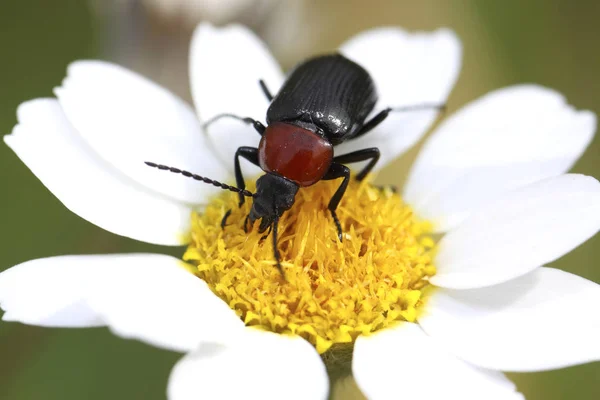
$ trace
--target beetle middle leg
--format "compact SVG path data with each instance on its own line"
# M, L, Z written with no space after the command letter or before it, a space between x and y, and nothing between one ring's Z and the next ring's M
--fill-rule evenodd
M254 147L242 146L237 149L234 158L234 174L236 179L236 183L237 187L241 189L245 189L245 181L241 169L240 161L240 157L244 158L253 164L259 167L258 149ZM221 227L224 228L226 224L227 219L231 213L231 210L228 210L224 216L221 222ZM239 192L239 208L245 203L245 197Z
M414 111L434 109L440 111L445 110L445 104L419 104L421 105L408 106L404 107L392 108L388 107L381 111L365 123L362 127L351 139L359 137L367 133L373 129L381 123L388 117L391 112L401 112Z
M347 188L350 178L350 169L346 166L333 161L329 169L323 177L322 180L331 180L343 177L342 183L332 197L328 205L328 208L331 213L338 232L338 237L341 242L342 240L342 228L336 213L336 210Z
M370 160L368 164L355 176L358 181L362 181L366 176L374 167L380 157L380 150L377 148L368 148L366 149L358 150L353 152L334 157L332 162L343 164L365 161Z

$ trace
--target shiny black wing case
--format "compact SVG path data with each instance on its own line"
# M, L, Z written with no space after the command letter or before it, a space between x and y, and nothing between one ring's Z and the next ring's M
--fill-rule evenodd
M292 71L278 93L274 98L267 112L267 123L278 122L286 122L323 131L323 135L334 145L351 138L362 127L367 116L373 109L377 100L377 94L374 83L367 71L359 65L339 54L334 54L314 58L300 64Z

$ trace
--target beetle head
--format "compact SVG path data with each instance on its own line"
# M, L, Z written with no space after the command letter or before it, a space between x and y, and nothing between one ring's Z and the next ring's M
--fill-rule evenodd
M278 218L293 205L295 197L299 187L296 183L282 177L273 173L268 173L258 178L256 185L256 192L253 197L254 197L252 208L249 215L249 219L251 223L261 218L259 230L262 233L270 226L276 218Z

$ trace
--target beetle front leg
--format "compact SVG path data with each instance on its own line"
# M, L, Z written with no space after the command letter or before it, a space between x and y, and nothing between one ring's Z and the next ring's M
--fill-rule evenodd
M281 263L281 256L277 244L279 217L277 211L275 211L275 215L274 220L272 224L273 230L272 242L274 257L276 261L276 265L282 277L286 277L285 276Z
M323 180L331 180L343 177L344 178L341 184L330 200L328 207L338 231L338 237L341 242L342 240L342 228L336 213L336 210L348 186L350 178L350 169L343 165L335 162L331 164L329 169L322 179Z
M236 180L236 184L238 188L244 190L245 188L245 181L241 170L240 159L241 156L253 164L259 167L258 153L258 149L253 147L244 146L237 148L234 158L234 173ZM228 210L224 216L221 222L221 227L224 228L226 224L227 219L231 213L231 210ZM239 193L239 208L245 203L245 198L243 194Z
M356 175L356 179L361 182L372 169L373 169L380 157L380 152L378 148L367 148L338 156L333 158L333 162L342 164L358 162L370 160L368 164Z
M237 187L241 189L245 189L245 181L242 174L240 162L240 157L244 158L256 166L260 166L258 156L258 149L254 147L242 146L237 149L234 158L234 174L236 179L236 183ZM244 204L245 200L244 196L240 192L239 197L239 205L240 207Z

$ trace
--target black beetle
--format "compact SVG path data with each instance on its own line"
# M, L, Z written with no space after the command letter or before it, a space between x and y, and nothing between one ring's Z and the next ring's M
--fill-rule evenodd
M355 178L360 181L372 170L380 156L379 148L369 148L334 157L334 146L348 140L362 136L384 121L391 111L402 111L433 108L442 109L443 105L426 104L394 109L388 107L367 120L378 99L374 81L364 68L340 54L333 54L311 58L294 68L277 94L273 96L263 81L259 83L266 97L271 103L267 111L266 127L259 121L230 114L221 114L206 122L205 127L223 117L234 118L251 125L262 136L258 148L244 146L237 149L234 159L234 168L237 188L178 169L146 161L149 166L181 174L239 193L239 206L243 205L246 197L253 197L252 208L244 224L245 230L249 219L251 224L260 219L259 233L263 233L268 228L273 228L273 246L278 268L282 271L277 243L278 220L284 212L292 207L298 188L312 185L321 180L344 179L327 206L337 227L338 237L342 241L342 229L336 211L350 181L350 169L343 164L365 161L369 161ZM256 194L245 190L245 183L240 166L240 156L267 172L256 181ZM221 226L224 227L231 210L223 218Z

